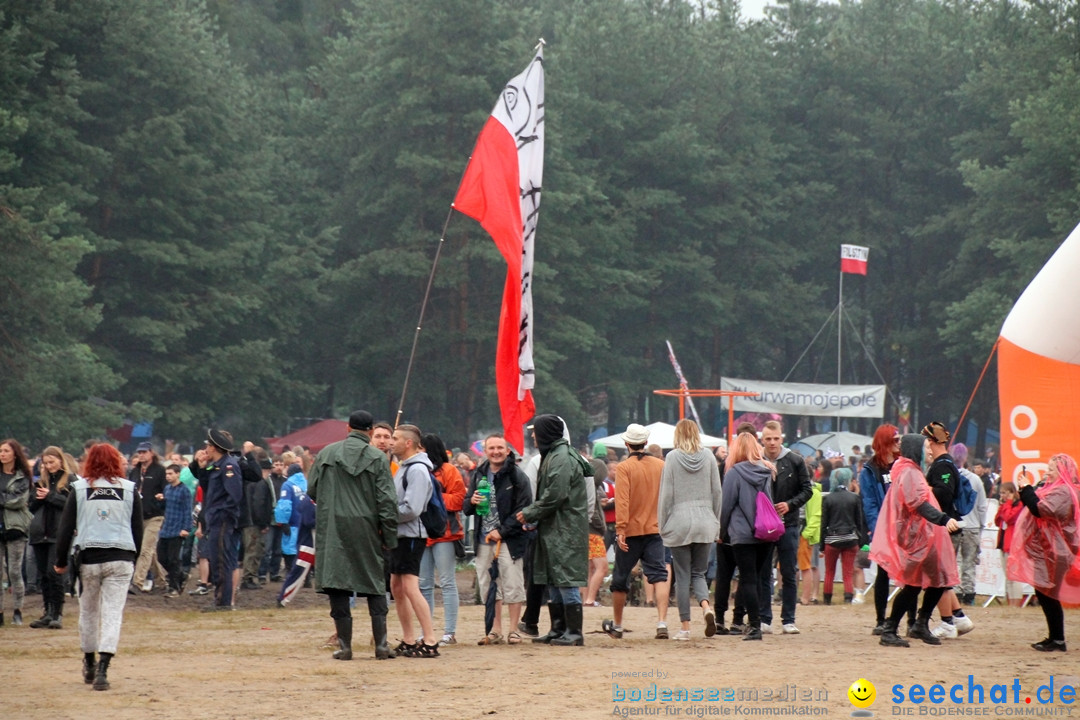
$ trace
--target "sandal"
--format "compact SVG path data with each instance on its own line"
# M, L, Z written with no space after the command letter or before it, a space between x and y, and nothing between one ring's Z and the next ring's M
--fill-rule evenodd
M406 653L406 657L413 658L432 658L439 657L438 643L431 645L427 645L422 640L410 647L409 651Z
M503 643L502 635L496 632L492 632L477 642L478 645L499 645Z
M397 657L409 657L411 652L417 645L407 643L403 641L401 641L398 646L391 651L391 655Z
M621 627L616 626L612 619L605 619L602 623L602 630L614 639L621 639L623 636L623 631Z
M522 643L522 639L519 633L515 631L510 631L507 636L506 641L508 645L516 645Z

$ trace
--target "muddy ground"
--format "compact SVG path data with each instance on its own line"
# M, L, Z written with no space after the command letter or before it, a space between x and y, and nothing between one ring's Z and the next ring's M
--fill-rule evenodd
M964 707L994 718L1032 710L1072 710L1059 702L1062 685L1080 685L1080 644L1068 653L1042 654L1027 646L1045 636L1045 624L1038 608L972 608L976 631L935 648L915 641L910 649L881 648L869 632L874 623L872 604L798 607L799 635L769 635L761 642L744 642L735 636L704 638L700 612L694 611L692 642L654 640L655 609L628 608L625 639L617 642L598 631L611 608L586 608L584 648L558 648L536 645L477 647L483 628L482 606L462 606L456 646L444 648L440 659L373 660L365 607L356 611L355 661L334 661L323 646L333 630L325 598L306 589L288 609L275 608L276 586L241 593L235 613L201 614L209 597L169 600L157 594L130 596L119 650L110 672L112 690L97 693L81 682L76 601L68 599L62 631L12 627L10 596L5 600L8 624L0 630L0 703L4 718L95 718L153 720L179 718L540 718L665 717L747 716L748 711L773 717L812 716L852 717L846 689L860 677L876 685L877 699L870 709L877 718L953 707L953 703L892 703L892 686L920 684L967 685L969 673L989 693L993 684L1009 685L1009 704ZM649 696L655 682L657 689L716 688L717 700L631 702L637 692ZM1054 676L1055 705L1041 705L1034 693ZM1080 643L1080 613L1067 611L1067 631ZM28 598L24 612L27 622L40 614L40 598ZM1020 680L1019 704L1012 704L1012 682ZM391 640L401 635L391 606ZM470 596L471 575L463 573L464 596ZM669 625L677 625L677 611L671 611ZM441 608L435 626L441 630Z

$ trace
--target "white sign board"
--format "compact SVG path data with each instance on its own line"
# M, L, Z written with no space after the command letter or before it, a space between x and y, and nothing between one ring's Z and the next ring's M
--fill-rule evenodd
M721 378L721 389L758 393L755 397L734 397L734 407L735 411L837 417L883 418L884 412L886 385L837 385L771 382L733 378ZM725 408L727 401L726 397L723 401Z

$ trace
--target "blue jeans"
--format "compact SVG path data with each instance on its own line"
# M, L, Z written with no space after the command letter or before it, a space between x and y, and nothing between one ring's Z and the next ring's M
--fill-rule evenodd
M582 601L579 587L563 587L548 585L548 590L549 604L556 604L581 605Z
M800 533L799 526L786 526L784 535L775 545L775 551L780 567L780 574L783 582L781 602L781 623L786 624L794 624L797 594L797 555ZM767 569L759 579L759 599L761 622L770 625L773 619L772 605L773 583L773 555L771 550Z
M420 565L419 586L434 618L434 574L438 570L442 592L444 614L444 634L455 634L459 605L459 595L456 583L456 557L453 542L440 542L425 548Z

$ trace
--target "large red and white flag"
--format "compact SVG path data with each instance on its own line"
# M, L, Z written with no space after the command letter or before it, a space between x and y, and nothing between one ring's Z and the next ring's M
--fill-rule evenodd
M519 453L524 450L523 424L533 416L535 407L531 391L534 386L532 281L535 236L542 181L544 134L544 92L543 47L542 42L527 69L507 83L478 139L453 204L454 208L478 221L494 240L508 267L501 310L496 353L496 381L505 438Z
M845 244L841 244L841 272L844 273L867 275L869 248L867 247Z

